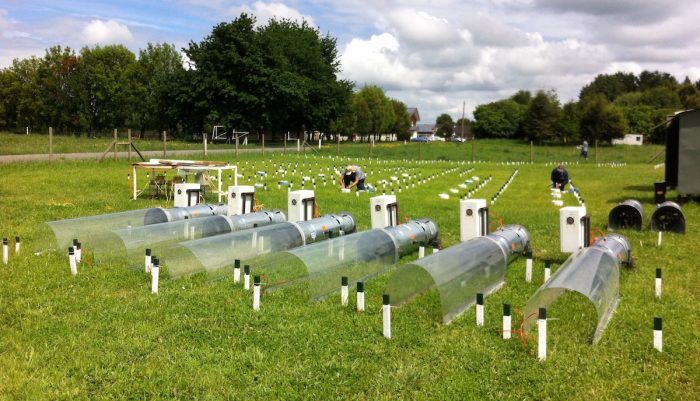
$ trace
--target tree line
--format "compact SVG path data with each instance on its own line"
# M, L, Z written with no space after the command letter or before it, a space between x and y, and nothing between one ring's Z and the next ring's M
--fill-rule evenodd
M693 83L687 77L680 83L670 74L657 71L643 71L638 75L622 72L611 74L601 74L581 89L578 101L568 102L562 106L555 91L537 91L534 95L528 91L521 90L508 98L477 106L474 112L474 119L470 122L473 133L480 138L490 137L517 138L539 142L599 141L608 142L629 133L649 135L648 139L658 142L664 141L666 119L676 111L700 108L700 81Z
M77 52L60 46L50 47L41 58L15 59L10 67L0 70L0 130L24 131L25 127L44 132L51 126L58 134L93 135L110 132L112 128L131 128L141 133L168 131L171 136L207 132L215 125L255 133L269 134L274 139L288 132L357 135L366 140L371 135L407 132L410 123L405 104L387 97L379 87L368 86L354 92L354 82L338 79L339 65L336 39L302 22L286 20L270 20L265 26L255 27L255 17L243 13L233 21L216 25L210 34L200 42L191 41L183 51L186 58L171 44L149 44L136 55L122 45L86 47Z

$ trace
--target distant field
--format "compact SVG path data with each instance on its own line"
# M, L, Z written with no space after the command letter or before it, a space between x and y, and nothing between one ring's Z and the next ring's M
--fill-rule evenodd
M436 221L444 247L459 242L458 194L444 200L437 197L465 181L458 173L442 174L447 168L474 169L470 175L494 179L474 197L490 198L517 167L519 174L491 209L491 230L499 224L521 224L530 232L535 258L534 282L524 282L524 259L516 259L509 267L504 288L486 297L486 327L476 327L473 307L449 325L441 324L437 293L431 293L393 310L393 340L381 336L380 298L394 269L367 282L367 310L363 315L354 312L354 289L349 307L341 307L337 292L321 302L310 302L307 283L263 295L261 312L251 310L251 296L229 280L211 281L203 274L172 280L162 274L160 295L151 296L148 276L118 260L80 267L80 275L71 278L64 250L34 256L32 251L48 241L39 228L46 221L170 204L154 199L129 200L127 161L63 161L55 163L17 163L0 165L0 235L22 237L22 254L10 253L10 264L0 267L0 399L123 399L450 400L690 400L700 394L700 349L696 328L700 281L694 255L699 245L700 206L694 200L682 205L687 221L687 235L665 234L662 247L656 247L657 234L647 230L622 232L631 244L638 267L621 271L620 288L622 300L599 344L589 344L595 325L595 309L582 297L571 293L550 308L548 361L537 362L535 337L505 341L500 338L501 304L511 302L517 323L523 306L542 281L544 259L552 258L554 270L569 256L559 252L558 209L551 204L548 186L552 161L564 160L584 196L596 235L606 230L607 214L618 202L632 197L643 202L647 224L654 209L652 183L663 179L663 170L648 162L662 147L599 147L599 166L592 149L589 161L576 164L579 155L573 146L535 147L535 163L514 165L505 162L530 160L530 145L506 141L477 141L475 159L489 162L470 164L472 144L377 144L370 153L369 144L343 144L338 159L334 143L323 146L319 152L212 157L239 165L242 184L264 181L254 173L267 170L268 191L257 190L256 198L266 209L287 207L286 188L277 189L279 164L299 165L296 175L287 175L298 189L301 175L316 176L321 170L335 180L328 169L358 162L368 174L367 182L376 183L404 169L438 177L426 184L397 193L401 218L429 217ZM322 214L349 211L362 231L370 228L368 194L341 194L332 181L326 186L317 180L316 197ZM664 317L664 354L652 349L652 325L654 316ZM655 267L664 268L664 296L654 299ZM574 196L565 194L566 205L575 205ZM404 257L402 264L415 258L415 254Z

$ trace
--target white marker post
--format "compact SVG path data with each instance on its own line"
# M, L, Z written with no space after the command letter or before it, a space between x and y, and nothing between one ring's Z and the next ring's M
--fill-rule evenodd
M78 272L77 269L77 265L75 257L74 249L72 246L68 248L68 254L70 270L72 275L76 276Z
M484 298L483 293L477 293L476 296L476 325L479 326L483 326L484 324Z
M154 294L158 294L159 278L159 272L160 268L159 263L159 259L154 257L152 260L151 273L151 293Z
M81 264L82 256L82 246L81 242L77 242L75 249L76 262L79 264L80 262Z
M525 281L529 284L532 280L532 268L533 266L532 253L531 251L527 251L526 256L526 260Z
M423 246L419 246L419 249L418 258L421 259L424 257L425 257L425 247Z
M253 310L258 311L260 308L260 276L254 276L253 300Z
M364 312L365 308L365 299L364 286L364 282L357 282L357 311L360 312Z
M661 298L662 292L662 272L661 268L656 268L655 289L655 294L657 298Z
M148 247L145 251L144 266L144 270L147 274L151 271L152 261L152 254L151 256L152 250Z
M654 317L654 322L653 341L653 345L656 350L663 353L663 347L662 324L662 318L658 317Z
M660 247L661 247L662 243L662 231L659 231L658 234L657 246Z
M7 238L3 238L3 262L6 266L9 262L9 255L8 240Z
M341 305L343 306L347 306L348 304L348 296L349 292L348 283L348 277L344 275L341 279Z
M240 259L235 259L234 261L233 280L234 283L238 283L240 282L241 268L240 270L241 264L241 263Z
M18 236L16 236L15 239L15 254L18 255L19 255L21 247L20 237Z
M390 296L387 294L383 294L382 321L383 319L383 336L388 339L391 339L391 313Z
M551 275L551 261L550 259L546 259L545 262L544 273L544 277L543 282L546 283L549 279Z
M538 326L538 360L542 361L546 360L547 348L547 327L546 308L539 308L539 312L537 324Z
M250 290L250 266L248 265L244 265L244 289L246 290Z
M511 338L511 304L503 304L503 313L502 334L502 338L506 340Z

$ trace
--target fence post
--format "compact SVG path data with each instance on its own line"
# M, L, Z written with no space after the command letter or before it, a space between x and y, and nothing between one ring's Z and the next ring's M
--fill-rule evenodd
M207 141L207 133L205 132L202 133L203 137L203 146L204 156L205 158L208 154Z
M163 156L164 158L167 157L167 132L165 131L164 130L162 134L163 140Z
M339 150L340 140L340 134L337 134L337 156L339 156L339 152L340 148Z
M51 127L49 127L49 161L52 161L53 155L53 128Z
M132 132L130 128L129 128L127 132L128 134L128 161L131 162L131 158L132 142Z
M595 143L595 162L598 163L598 141L596 138Z
M474 163L475 159L475 145L476 137L474 137L473 139L472 137L471 150L471 162Z
M113 131L113 150L114 160L117 160L117 150L118 146L117 145L117 130L116 127Z
M265 151L265 137L264 132L261 136L262 140L262 154L264 157Z
M533 141L530 141L530 163L533 163L534 159L534 146Z
M238 134L236 134L235 145L235 154L237 158L239 154L239 138Z

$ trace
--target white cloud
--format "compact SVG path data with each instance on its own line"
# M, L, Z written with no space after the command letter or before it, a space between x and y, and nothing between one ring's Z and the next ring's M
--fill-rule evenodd
M297 10L289 7L282 3L277 2L267 3L259 1L255 1L251 6L247 5L243 5L236 7L228 8L228 14L233 17L238 17L242 12L255 16L257 25L265 25L271 19L275 19L279 20L283 19L287 19L299 22L306 20L311 26L315 26L312 16L304 15Z
M374 35L368 40L354 39L346 46L340 58L343 72L346 78L355 81L358 85L369 84L378 85L387 88L404 88L417 87L418 79L414 73L403 64L399 57L400 46L396 38L392 34L385 33L380 35Z
M90 45L99 44L124 44L132 42L134 38L127 25L125 25L113 20L109 20L105 21L96 19L89 22L82 30L82 37L83 43Z

